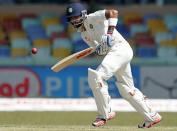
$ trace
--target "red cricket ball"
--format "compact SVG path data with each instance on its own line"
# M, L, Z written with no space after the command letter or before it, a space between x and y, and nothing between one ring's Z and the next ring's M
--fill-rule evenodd
M36 54L38 50L36 49L38 48L32 48L32 51L31 49L32 54Z

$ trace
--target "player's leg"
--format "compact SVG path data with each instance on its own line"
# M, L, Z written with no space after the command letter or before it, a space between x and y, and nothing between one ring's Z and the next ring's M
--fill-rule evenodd
M132 54L131 49L124 47L127 46L126 43L117 43L117 45L113 47L111 51L106 55L102 62L96 70L89 69L88 72L88 82L90 87L91 87L96 103L100 117L98 117L107 120L108 120L114 116L115 116L115 113L111 112L110 102L110 97L108 93L108 86L106 80L107 80L114 75L114 73L126 63L130 61L132 57ZM102 123L97 125L101 125L105 124L105 122L100 122ZM98 123L92 123L95 125ZM112 115L110 117L110 114L114 114ZM109 113L110 112L112 113Z
M124 66L119 70L117 72L115 75L117 78L117 83L116 81L119 91L123 98L125 98L137 111L138 112L143 115L144 119L145 117L145 121L142 125L138 126L142 128L146 127L148 128L154 124L160 122L161 118L161 116L149 106L146 99L140 90L134 87L134 85L131 70L130 64L128 64Z
M108 91L108 86L106 82L102 79L102 77L101 73L97 71L90 68L88 70L88 81L93 93L95 100L98 110L99 115L105 114L101 117L104 119L108 118L108 114L105 112L109 112L110 110L109 104L110 98Z
M108 86L106 82L103 78L102 73L96 70L90 69L89 67L88 72L88 81L93 93L97 107L99 115L96 119L92 124L94 126L101 126L105 124L107 120L112 119L114 116L115 118L115 112L112 112L110 105L110 97L108 91Z

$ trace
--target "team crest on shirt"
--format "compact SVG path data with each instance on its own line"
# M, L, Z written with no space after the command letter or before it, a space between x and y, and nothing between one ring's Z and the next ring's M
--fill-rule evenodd
M91 38L89 37L84 37L86 41L90 41L91 43Z
M91 24L89 24L90 29L93 29L93 25Z

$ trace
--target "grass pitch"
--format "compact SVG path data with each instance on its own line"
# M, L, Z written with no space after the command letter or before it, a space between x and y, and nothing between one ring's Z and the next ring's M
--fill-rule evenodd
M105 126L98 128L92 127L91 124L94 119L95 119L96 113L97 112L0 112L0 131L140 131L145 129L139 129L137 128L137 124L142 121L142 117L137 113L133 112L129 113L125 112L117 112L117 117L114 119L108 122ZM163 120L161 123L154 127L144 130L153 131L177 131L177 113L159 113L163 116Z

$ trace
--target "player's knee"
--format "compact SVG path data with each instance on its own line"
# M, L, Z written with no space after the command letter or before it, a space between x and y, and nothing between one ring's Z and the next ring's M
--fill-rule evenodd
M103 86L103 80L101 74L97 71L90 68L88 70L88 83L91 89L93 90L99 88Z
M145 99L145 96L136 88L128 89L125 87L119 87L119 91L122 97L128 101L137 100L138 101L140 99Z
M123 86L121 82L121 85L120 83L116 83L116 84L118 87L120 95L125 99L129 101L133 98L131 97L134 97L135 93L135 90L133 89L128 89L128 87L127 86Z

